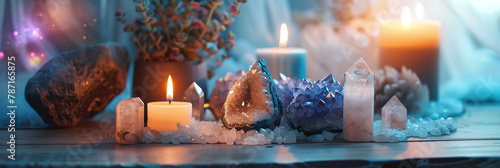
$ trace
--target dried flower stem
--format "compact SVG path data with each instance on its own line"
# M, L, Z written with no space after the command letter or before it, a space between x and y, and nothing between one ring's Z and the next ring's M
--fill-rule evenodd
M217 7L217 5L216 5L214 6L210 9L210 10L209 14L207 18L207 20L205 24L205 25L209 25L212 18L213 13ZM203 29L202 33L200 34L199 39L201 40L204 35L206 31L206 29Z
M152 33L150 33L150 36L154 42L154 43L157 48L157 49L161 49L161 48L158 43L158 42L154 36L154 34ZM151 32L151 24L149 23L147 23L146 26L149 32ZM143 12L142 13L145 19L148 18L148 17L145 11Z
M147 54L147 52L144 47L143 47L139 41L135 41L135 42L138 46L141 51L140 52L144 53L142 54ZM130 32L133 37L134 35L134 34L131 30Z

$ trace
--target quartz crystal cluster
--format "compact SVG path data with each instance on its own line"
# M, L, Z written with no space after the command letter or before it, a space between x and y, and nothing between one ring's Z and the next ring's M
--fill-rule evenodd
M205 96L203 90L195 83L197 82L193 82L185 91L184 93L183 100L192 104L192 117L193 117L197 120L203 121L204 119L204 104Z
M314 82L312 82L307 79L303 79L298 86L294 89L292 102L289 105L287 109L287 115L289 123L292 127L307 133L320 133L324 130L341 130L343 126L343 106L344 96L343 87L339 82L334 79L333 75L329 75L321 80Z
M373 141L378 142L394 142L403 141L410 137L423 138L429 136L433 136L448 135L457 130L457 122L451 117L446 119L442 118L434 120L421 118L415 119L408 119L406 122L406 130L399 130L387 128L383 126L381 120L376 120L374 123L374 132Z
M235 80L244 75L245 75L245 71L241 70L233 74L227 73L225 77L223 78L221 77L216 83L215 87L212 92L210 96L210 100L209 103L210 107L212 107L214 115L218 121L222 116L222 107L228 95L229 91L233 86Z
M144 121L144 104L138 96L133 98L126 99L119 102L116 107L116 142L122 144L136 144L141 142L141 136L143 135Z
M402 71L398 72L395 68L388 66L384 67L386 68L375 71L375 107L376 111L380 111L380 110L389 100L392 96L396 95L408 110L408 113L414 114L420 112L426 107L429 102L429 93L428 89L426 85L421 83L419 78L416 74L406 67L402 67Z
M363 59L359 58L345 73L344 88L344 99L343 128L344 138L348 141L372 141L374 106L374 76L372 71Z
M277 93L273 80L271 77L265 61L261 59L256 61L251 67L248 73L247 73L236 80L227 97L222 109L223 116L222 117L222 121L225 127L229 128L246 129L273 128L279 125L283 112L282 103L280 98Z
M337 140L342 139L342 133L333 133L328 131L324 131L319 134L308 136L301 132L288 126L277 126L273 128L261 128L257 130L247 130L249 131L238 130L234 128L228 129L220 122L197 121L193 119L190 125L183 125L179 124L177 125L178 129L175 131L163 132L152 130L148 127L144 127L144 133L141 140L146 143L182 144L196 143L200 144L215 143L219 143L231 145L251 145L280 144L284 144L295 143L299 141L319 142Z

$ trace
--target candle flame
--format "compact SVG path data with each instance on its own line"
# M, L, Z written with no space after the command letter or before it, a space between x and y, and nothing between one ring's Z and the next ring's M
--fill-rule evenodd
M280 29L280 37L279 46L282 47L286 47L288 40L288 31L287 27L285 23L282 23Z
M404 6L406 7L403 7L401 15L401 22L402 26L407 27L411 25L412 23L410 22L412 22L411 18L411 14L410 10L408 6Z
M424 11L423 7L421 3L417 3L416 6L415 10L417 19L422 20L423 20L424 16Z
M173 99L173 86L171 76L169 75L167 83L167 89L166 91L167 101L172 101Z

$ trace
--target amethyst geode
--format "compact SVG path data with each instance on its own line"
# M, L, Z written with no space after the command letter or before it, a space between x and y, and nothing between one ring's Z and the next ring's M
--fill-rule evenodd
M333 75L329 75L322 80L314 82L304 79L300 82L299 86L295 88L293 94L294 98L287 108L287 114L289 122L292 127L308 133L320 133L324 130L341 130L343 125L343 87L339 82L334 79Z
M225 127L230 128L235 128L244 130L266 128L273 128L279 125L280 120L283 113L282 103L280 98L277 93L276 89L265 61L261 59L255 62L247 73L236 80L227 97L222 109L223 116L222 117L222 121Z

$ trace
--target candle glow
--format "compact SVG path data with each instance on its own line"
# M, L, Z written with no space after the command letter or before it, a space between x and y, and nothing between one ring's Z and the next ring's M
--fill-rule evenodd
M402 26L407 27L411 25L412 24L411 21L412 23L411 17L411 13L409 7L405 6L402 10L401 17L401 22Z
M282 23L281 26L280 31L280 35L279 46L281 47L285 47L287 46L288 38L288 31L287 27L285 23Z
M379 34L380 60L380 68L388 65L396 68L400 68L404 66L414 71L418 76L422 83L426 83L429 89L429 95L430 99L436 99L438 90L437 86L440 40L440 23L438 22L427 20L420 20L424 15L424 10L422 5L417 5L414 9L416 15L412 19L412 14L408 6L402 7L401 20L395 20L391 22L384 23L381 27ZM415 18L417 18L417 24L412 23Z
M176 131L177 129L177 123L180 123L182 125L189 125L191 121L192 115L192 104L188 102L173 101L173 87L171 75L169 75L167 82L167 88L166 93L167 101L163 101L151 102L147 103L147 109L148 125L152 130L165 131L163 132Z
M422 20L423 20L424 16L424 11L423 7L421 3L417 3L416 6L415 10L416 16L417 19Z
M173 99L173 86L171 76L169 75L167 83L167 88L166 93L167 101L172 101Z

